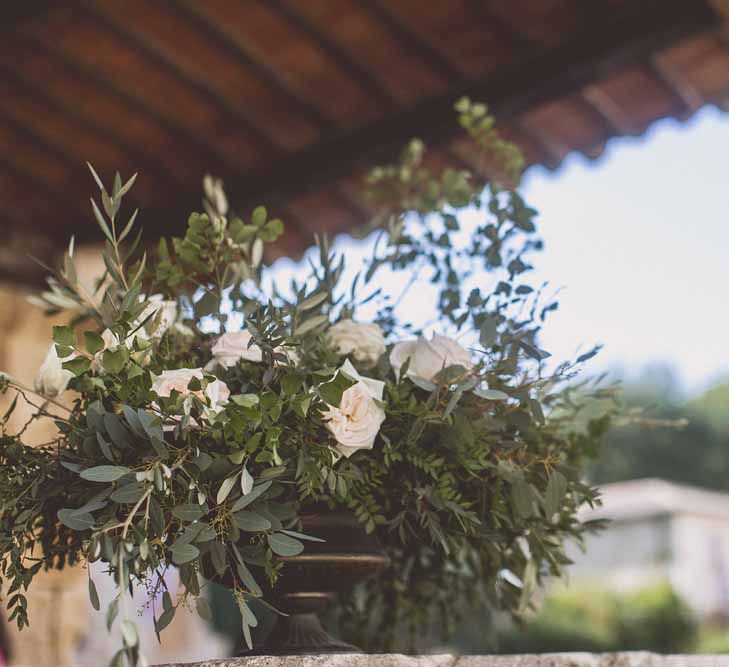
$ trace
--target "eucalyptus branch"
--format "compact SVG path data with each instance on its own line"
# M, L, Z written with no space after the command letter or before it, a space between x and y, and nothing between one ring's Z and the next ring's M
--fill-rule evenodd
M53 398L44 395L34 389L27 386L5 373L0 372L0 380L4 379L8 381L9 386L13 387L21 394L28 404L37 409L39 413L45 416L56 418L61 417L44 412L42 406L40 409L26 397L26 392L37 396L43 399L45 403L51 404L72 414L73 411L65 405Z
M128 530L133 520L135 515L142 505L152 493L152 487L149 487L142 496L137 502L132 509L127 518L123 524L122 539L126 538Z

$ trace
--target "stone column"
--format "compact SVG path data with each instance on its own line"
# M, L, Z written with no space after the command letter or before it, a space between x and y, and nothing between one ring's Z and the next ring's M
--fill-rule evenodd
M28 593L29 627L19 631L14 623L7 624L13 656L12 666L25 667L47 665L57 667L75 667L75 652L86 630L89 607L86 574L81 568L68 568L62 571L41 572L35 578ZM27 302L29 290L4 282L0 286L0 369L30 387L52 341L52 325L66 324L71 316L65 312L48 318L41 309ZM76 254L77 269L84 282L89 284L103 272L103 265L97 248L81 248ZM57 430L51 419L42 419L32 424L24 433L23 440L27 445L36 445L54 440ZM9 431L16 431L24 425L32 414L32 408L20 400L8 423ZM4 413L12 397L7 395L0 398L0 415ZM49 409L61 414L60 408Z
M104 623L105 603L110 602L114 593L109 577L97 568L93 574L102 602L101 612L94 612L88 599L87 572L80 567L41 573L35 577L27 594L30 625L21 631L12 623L8 624L13 659L10 667L103 667L120 645L119 627L114 628L110 637ZM0 368L30 388L52 340L52 325L68 323L71 314L65 313L46 318L42 310L27 301L28 291L6 283L0 283ZM197 614L180 609L172 622L162 635L162 645L157 643L149 613L135 617L146 656L152 663L183 659L192 660L208 656L230 655L230 647L225 639L214 635ZM77 273L84 284L90 287L103 273L103 263L98 248L78 248L74 256ZM54 440L57 430L52 420L43 419L35 423L24 432L23 441L30 446ZM9 423L9 430L18 432L32 414L32 409L20 401ZM0 415L4 414L12 397L0 396ZM140 593L137 600L129 602L129 610L142 606L145 597ZM58 400L70 404L74 396L69 392ZM4 617L4 604L0 611Z

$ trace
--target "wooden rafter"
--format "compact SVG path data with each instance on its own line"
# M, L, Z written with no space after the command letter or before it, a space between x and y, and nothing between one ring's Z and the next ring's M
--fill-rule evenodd
M60 63L73 75L89 81L129 109L146 116L179 144L190 146L199 157L200 164L214 166L217 174L232 184L240 175L239 167L231 163L229 157L214 144L209 143L199 134L173 117L157 110L138 94L103 75L97 69L82 63L56 44L49 43L40 39L31 32L25 30L23 35L33 48L46 54Z
M192 0L170 0L167 6L182 15L200 31L210 36L215 43L223 47L238 61L239 65L246 68L262 81L267 87L286 100L292 115L300 116L321 131L330 125L328 120L318 107L310 102L292 88L286 80L272 67L254 53L246 44L245 38L225 29L211 16L202 3Z
M21 121L0 106L0 124L8 126L12 129L14 135L20 137L24 144L28 144L40 152L50 154L56 159L66 164L70 169L83 164L81 158L70 152L66 146L59 142L43 135L26 123Z
M0 28L8 28L16 26L24 22L38 18L53 10L61 9L57 0L37 0L34 2L10 2L4 3L0 10Z
M103 141L115 147L120 151L129 155L130 161L145 166L145 171L159 183L169 182L177 188L185 187L185 183L170 172L154 153L146 150L141 146L124 140L121 136L100 124L94 115L85 111L82 104L74 105L50 93L44 88L39 86L22 74L22 70L12 67L8 67L0 61L0 76L34 102L39 104L53 112L57 116L67 119Z
M183 67L154 41L145 37L128 23L119 21L111 14L96 3L90 0L82 5L92 16L123 40L131 44L148 58L163 68L188 88L200 94L202 99L209 99L220 110L226 114L246 133L251 135L259 144L262 149L274 153L280 153L281 147L244 106L234 103L206 79L196 75Z
M25 182L30 187L40 192L43 196L47 196L62 210L85 215L86 211L82 207L80 202L66 192L37 173L0 154L0 174L4 171L11 174L15 178Z
M660 83L664 93L671 99L676 111L677 116L681 118L687 118L702 104L701 97L695 90L679 77L675 75L665 63L653 57L646 61L645 66L653 78Z
M372 16L382 27L386 29L397 42L440 77L451 84L463 78L463 74L442 51L421 37L406 23L399 18L389 7L386 0L362 0L362 8Z
M395 98L371 69L354 57L345 49L319 29L317 25L291 3L284 0L267 0L266 5L269 9L276 11L298 30L304 34L323 52L331 59L332 63L345 73L354 83L362 87L365 91L385 108L390 108L396 104Z
M589 116L591 121L600 128L600 133L603 138L609 138L621 134L626 128L618 124L615 119L615 115L606 112L604 105L597 103L595 95L591 96L583 91L579 95L574 98L574 102L579 105L582 111Z

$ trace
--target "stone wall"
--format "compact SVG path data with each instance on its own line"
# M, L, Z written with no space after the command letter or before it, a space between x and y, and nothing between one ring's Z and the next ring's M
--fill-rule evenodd
M586 653L568 653L536 655L505 655L501 656L479 655L460 656L446 655L411 656L399 655L337 655L243 658L233 658L194 663L169 665L157 667L729 667L729 656L675 655L666 656L643 652L594 654Z
M8 632L13 656L12 667L25 667L47 665L72 666L75 647L81 641L85 628L88 603L87 580L85 572L79 568L70 568L63 571L42 572L37 576L28 592L29 627L20 632L14 623L9 623ZM45 317L42 310L27 302L27 292L14 286L0 283L0 369L14 377L27 386L32 386L35 375L45 356L52 339L51 328L53 324L67 323L68 316ZM57 429L50 419L35 422L23 435L26 444L35 445L53 440ZM10 432L19 430L33 413L30 407L20 401L8 424ZM0 396L0 415L4 414L11 396ZM5 611L3 603L1 612L4 623Z
M338 655L242 658L170 665L163 667L729 667L729 656L665 656L644 652L605 654L571 653L559 654L497 656L461 656L443 655L421 656L385 655Z

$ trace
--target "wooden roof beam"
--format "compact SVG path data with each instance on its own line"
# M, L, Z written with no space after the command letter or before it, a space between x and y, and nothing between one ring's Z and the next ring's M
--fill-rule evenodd
M0 154L0 172L5 171L10 173L16 178L27 183L33 190L40 190L40 194L47 196L58 206L62 207L64 211L71 211L78 215L88 216L91 212L83 208L80 201L44 178L35 172L28 169L4 155ZM68 238L63 241L67 243ZM58 237L57 240L63 240Z
M167 182L179 188L186 185L160 161L158 156L131 142L123 140L119 135L100 124L92 114L85 112L82 105L73 105L64 100L53 95L24 76L21 69L7 66L0 61L0 74L3 79L11 81L12 85L37 103L50 110L59 117L63 117L81 126L103 141L112 145L122 152L128 154L131 160L145 166L145 171L159 183Z
M83 3L83 7L97 20L123 40L131 44L151 60L165 69L187 87L198 92L204 98L208 98L222 111L254 138L265 150L281 154L282 148L275 140L255 119L243 106L233 103L205 79L187 71L181 66L152 40L146 38L127 24L120 22L106 10L96 3L90 0Z
M266 7L276 12L309 38L320 50L330 57L331 61L351 79L353 83L359 86L386 108L390 108L396 105L396 99L383 84L371 69L353 57L346 50L320 30L318 26L290 3L283 0L267 0Z
M664 63L659 61L656 57L652 57L645 62L646 68L654 79L659 82L666 96L670 98L673 105L676 109L677 116L682 119L688 119L694 111L702 105L703 101L698 92L687 82L683 80Z
M416 33L409 24L403 21L391 10L386 1L380 0L362 0L362 8L372 16L385 29L389 32L396 41L413 54L440 77L450 84L463 78L463 73L450 59L446 54Z
M213 144L209 144L202 136L177 120L159 111L150 105L144 98L104 76L97 70L77 60L55 44L51 45L28 31L23 31L23 38L35 49L60 62L76 76L89 80L102 91L108 94L133 111L144 114L164 131L182 145L191 145L200 156L200 163L214 168L215 174L231 185L240 177L241 169L232 163L226 154ZM199 175L202 180L203 173Z
M269 88L286 99L291 106L294 114L303 118L320 130L330 127L330 122L317 106L307 100L292 88L278 72L248 48L243 38L222 28L216 20L210 16L202 4L196 0L175 0L168 3L170 10L178 12L194 25L195 29L206 34L217 44L223 47L243 66L252 72Z
M0 10L0 29L15 29L18 25L32 20L41 18L46 14L52 11L59 10L60 6L57 0L37 0L34 2L5 2Z

